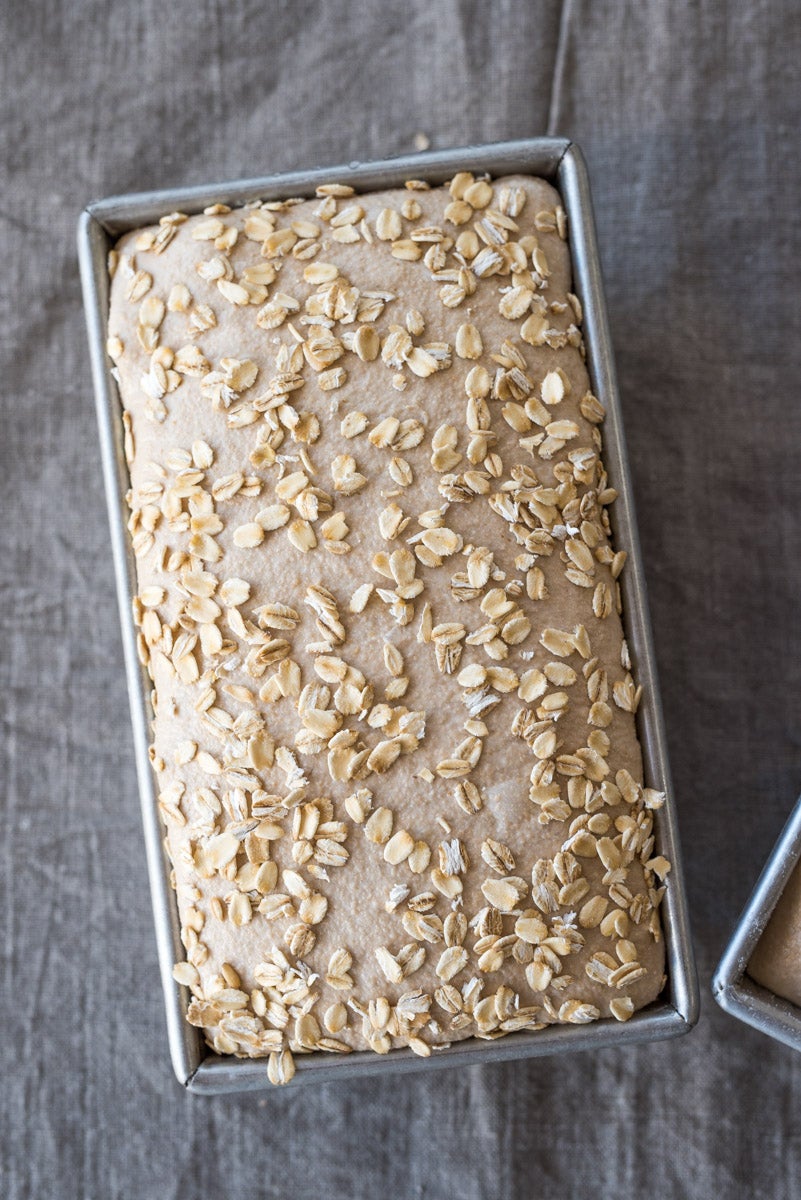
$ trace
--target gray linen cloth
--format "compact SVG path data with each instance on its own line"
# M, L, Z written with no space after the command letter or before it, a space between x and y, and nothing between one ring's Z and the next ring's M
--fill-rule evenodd
M801 1057L725 1017L707 995L711 970L801 783L801 606L798 602L801 491L799 134L801 33L797 4L640 0L361 3L71 0L7 0L0 12L2 113L0 513L2 757L0 1193L6 1200L191 1200L247 1197L520 1200L531 1197L801 1197ZM700 1028L676 1043L248 1097L194 1098L181 1092L168 1066L74 245L76 214L92 196L407 152L423 132L436 148L548 132L574 136L590 163L647 570L704 996Z

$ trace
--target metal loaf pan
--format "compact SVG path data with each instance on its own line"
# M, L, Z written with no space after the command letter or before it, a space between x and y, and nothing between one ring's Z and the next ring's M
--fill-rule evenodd
M135 566L126 531L128 478L122 446L121 406L105 349L109 291L106 265L108 248L125 231L156 222L162 214L176 209L191 214L217 201L236 206L256 198L273 199L310 195L323 182L342 181L362 192L400 186L411 176L440 184L460 169L496 176L519 173L543 176L559 188L568 217L575 290L583 304L588 365L593 388L605 406L605 466L619 496L612 511L615 541L630 554L622 577L626 633L636 674L645 691L637 719L648 784L667 793L667 803L656 815L657 848L673 863L662 912L667 954L667 986L661 998L622 1025L610 1019L587 1026L554 1026L535 1032L513 1034L490 1043L464 1040L422 1059L403 1049L384 1056L359 1052L339 1059L323 1054L298 1055L294 1086L310 1081L344 1080L359 1074L391 1074L416 1069L495 1062L568 1050L600 1048L680 1035L697 1020L698 995L678 842L675 804L670 777L645 588L595 234L587 172L580 150L565 138L540 138L421 154L374 163L360 163L212 185L114 197L91 203L80 216L78 243L130 701L150 880L173 1067L180 1082L196 1093L263 1089L268 1086L264 1061L220 1057L208 1050L199 1031L186 1023L187 992L172 981L172 965L183 957L175 898L169 886L169 864L164 852L149 758L149 682L137 659L131 600L135 590Z
M801 798L799 798L764 868L742 913L712 981L712 991L717 1002L724 1011L795 1049L801 1050L801 1008L756 983L747 973L748 963L794 869L801 858Z

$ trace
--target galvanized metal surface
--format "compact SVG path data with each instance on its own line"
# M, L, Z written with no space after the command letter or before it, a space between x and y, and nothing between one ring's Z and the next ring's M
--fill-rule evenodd
M579 149L564 138L544 138L420 154L378 163L348 165L202 187L116 197L89 204L79 223L79 252L119 602L149 872L173 1066L178 1079L194 1092L208 1093L267 1088L265 1062L215 1056L184 1016L188 996L172 979L172 964L183 957L175 898L169 886L169 865L163 847L148 748L150 683L137 658L131 599L135 592L135 565L126 529L127 470L122 447L121 407L105 350L108 305L107 250L122 232L154 222L167 211L197 212L215 201L238 206L252 199L311 195L318 184L338 180L366 191L398 186L411 176L439 184L461 169L500 175L518 173L543 176L559 187L568 217L575 290L583 304L587 362L593 388L606 407L605 460L610 482L619 493L611 515L616 544L630 552L623 581L624 623L635 672L645 691L637 719L648 784L667 793L667 805L655 814L657 850L673 862L662 912L667 955L667 986L663 997L622 1024L607 1019L588 1026L553 1026L537 1032L514 1034L490 1043L473 1040L453 1044L424 1060L405 1049L381 1057L367 1052L340 1058L316 1054L298 1056L294 1087L304 1082L490 1062L554 1053L562 1050L599 1048L680 1035L698 1020L698 992L681 866L676 817L618 393L607 322L586 167Z
M801 1050L801 1008L777 996L754 981L746 974L749 961L791 874L801 858L801 798L799 798L761 874L722 957L712 982L713 995L724 1011L797 1050Z

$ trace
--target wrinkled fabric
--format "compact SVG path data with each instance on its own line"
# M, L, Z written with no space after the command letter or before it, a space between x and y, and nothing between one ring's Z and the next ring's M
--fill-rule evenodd
M2 720L0 1194L7 1200L191 1200L232 1196L497 1200L606 1196L801 1198L801 1057L720 1013L709 998L709 976L801 784L801 607L797 601L800 525L801 223L798 219L801 23L793 2L466 2L218 2L207 0L118 4L8 0L0 12L2 99L0 522L0 705ZM703 994L702 1023L688 1038L643 1047L239 1097L196 1098L181 1091L169 1066L146 874L89 370L74 249L75 218L93 196L409 152L422 132L435 148L545 133L574 136L588 157L636 494Z

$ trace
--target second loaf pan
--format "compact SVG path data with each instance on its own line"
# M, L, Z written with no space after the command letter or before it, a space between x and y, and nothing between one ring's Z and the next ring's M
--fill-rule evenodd
M801 1050L801 1008L763 987L748 975L748 964L794 869L801 859L801 798L799 798L758 880L717 969L712 984L713 993L719 1005L729 1014L797 1050Z
M624 625L634 669L645 693L637 718L647 785L666 793L667 803L655 815L657 850L673 863L661 912L666 944L667 985L660 999L622 1024L606 1019L587 1026L550 1026L540 1031L517 1033L487 1044L468 1039L440 1050L424 1060L403 1049L382 1057L363 1051L335 1059L319 1053L298 1056L292 1088L309 1082L492 1062L580 1049L601 1048L684 1034L697 1020L698 995L678 841L675 802L670 776L645 588L597 248L587 172L580 150L565 138L542 138L421 154L392 160L297 172L215 185L109 198L88 205L79 224L79 250L136 752L136 758L172 1064L179 1081L192 1091L205 1094L268 1088L265 1061L221 1057L208 1050L200 1031L186 1023L187 992L172 980L172 964L183 958L176 901L169 884L170 865L164 853L152 771L149 759L150 683L138 660L131 604L135 589L135 566L126 531L128 475L124 457L120 399L105 350L108 308L107 251L125 231L156 222L162 214L178 209L190 215L217 201L236 206L257 198L272 199L312 195L319 184L338 180L364 192L400 186L411 177L442 184L460 169L495 176L518 173L542 176L558 187L568 216L574 289L582 302L588 368L593 389L606 408L605 461L610 484L619 492L612 515L615 543L629 552L623 583Z

